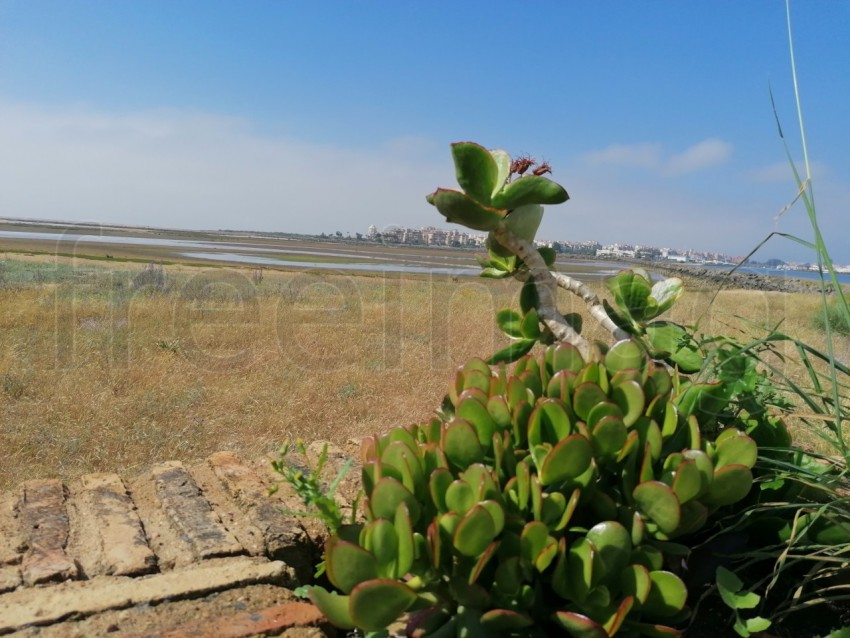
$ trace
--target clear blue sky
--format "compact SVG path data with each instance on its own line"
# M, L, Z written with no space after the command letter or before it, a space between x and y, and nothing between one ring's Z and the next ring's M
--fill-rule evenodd
M768 92L771 83L795 159L800 159L787 44L784 1L776 0L597 2L373 1L95 1L0 0L0 215L195 228L238 228L305 232L365 232L367 227L441 225L442 218L423 200L427 191L454 184L448 143L467 139L548 160L573 199L547 211L541 238L631 242L743 254L773 230L811 237L802 206L774 219L796 191L773 121ZM834 259L850 263L850 1L794 0L792 14L799 75L818 209ZM774 240L757 256L808 259L808 253L790 241Z

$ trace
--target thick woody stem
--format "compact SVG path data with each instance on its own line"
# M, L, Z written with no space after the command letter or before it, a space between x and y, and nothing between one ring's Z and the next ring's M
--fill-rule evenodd
M536 287L538 299L537 312L543 322L556 338L560 341L567 342L577 347L583 355L587 356L592 350L592 344L582 337L567 323L562 314L558 311L555 300L557 283L545 262L531 242L515 236L502 222L492 231L495 239L521 259L529 269L530 276Z
M561 273L551 273L558 286L578 296L587 304L589 312L594 319L617 340L628 339L630 335L614 323L605 311L603 306L597 295L590 290L590 288L580 281Z

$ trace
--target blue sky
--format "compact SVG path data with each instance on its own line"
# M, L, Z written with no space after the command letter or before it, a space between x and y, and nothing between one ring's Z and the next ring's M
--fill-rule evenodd
M572 200L546 212L541 238L630 242L744 254L773 230L811 237L802 206L775 218L796 191L776 130L767 89L771 83L794 157L800 158L782 0L599 2L403 1L288 2L0 0L0 215L191 228L242 228L310 233L365 232L367 227L444 225L423 197L436 187L454 185L448 143L465 139L548 160ZM816 197L827 244L837 262L850 262L850 1L797 0L791 4L795 44ZM788 240L774 239L758 256L806 260L809 253Z

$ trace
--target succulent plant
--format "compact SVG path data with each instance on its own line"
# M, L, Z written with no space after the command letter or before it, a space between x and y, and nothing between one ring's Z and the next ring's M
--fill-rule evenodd
M688 616L686 587L674 568L687 556L687 546L676 541L698 531L719 508L737 502L749 493L757 448L752 439L735 429L726 429L712 441L704 440L698 419L701 392L653 362L637 343L624 339L587 362L571 344L554 344L536 357L524 355L509 374L504 366L493 368L476 358L460 368L438 415L427 422L364 439L362 450L365 523L341 528L325 547L327 577L340 594L313 587L310 597L337 626L377 632L407 613L409 636L455 637L571 635L576 638L604 638L610 636L675 636Z

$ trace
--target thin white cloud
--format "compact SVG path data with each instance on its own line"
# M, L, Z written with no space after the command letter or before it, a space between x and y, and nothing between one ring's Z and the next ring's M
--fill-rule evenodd
M616 144L587 154L583 157L584 162L592 166L609 166L642 169L661 176L677 176L709 168L726 162L732 156L733 144L719 139L709 138L693 145L680 152L672 154L666 153L660 143L643 143L631 145Z
M619 144L611 145L603 149L587 154L584 159L588 163L592 165L610 165L653 170L657 169L661 163L661 145L654 143L642 143L644 144L627 145Z
M665 163L663 168L665 173L671 175L679 175L689 173L716 166L725 162L731 157L733 150L733 144L713 138L704 140L669 158Z
M364 232L371 223L381 227L392 224L418 226L443 220L424 200L424 195L438 186L452 183L451 164L446 162L447 148L431 148L426 140L411 138L380 141L370 148L350 148L261 135L246 120L193 111L155 110L137 113L109 113L81 107L54 109L0 103L0 171L5 185L0 190L0 216L96 221L187 228L241 228L312 233L341 231Z

